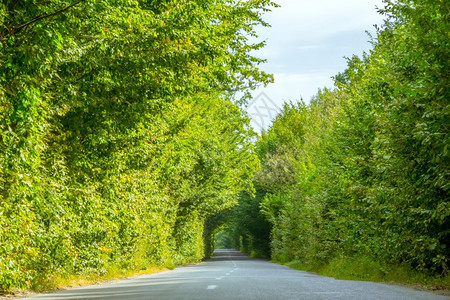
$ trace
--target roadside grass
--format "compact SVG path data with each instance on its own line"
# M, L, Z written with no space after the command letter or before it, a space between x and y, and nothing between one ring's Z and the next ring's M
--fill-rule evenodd
M336 258L329 263L324 265L307 263L297 260L286 262L275 262L299 270L317 273L317 274L343 280L353 280L381 282L392 284L403 285L422 290L434 291L443 295L450 296L450 275L433 276L416 271L412 269L407 265L393 266L384 265L365 257L354 257L350 258Z
M128 265L111 265L102 269L77 274L61 273L56 272L52 274L48 274L35 278L31 281L28 281L26 288L7 290L0 290L0 299L7 299L12 296L17 296L21 297L37 293L48 292L61 289L96 284L131 277L147 274L158 273L163 271L172 270L179 266L190 265L196 262L184 262L176 263L169 259L164 265L149 264L145 263L138 256L134 261L133 266Z
M125 270L117 267L112 267L102 272L96 272L84 274L53 274L46 277L37 278L29 287L32 292L42 292L78 286L88 285L135 276L146 274L156 273L174 268L174 266L155 266L157 265L143 268ZM25 292L23 291L15 291L18 292Z
M24 289L16 289L9 291L0 291L0 299L8 299L12 296L18 296L20 297L32 295L36 293L49 292L61 289L101 283L140 275L156 273L173 269L177 266L171 263L165 266L158 266L154 265L146 267L142 267L134 269L125 270L117 267L111 267L107 270L100 272L72 275L74 274L54 274L43 277L37 278Z

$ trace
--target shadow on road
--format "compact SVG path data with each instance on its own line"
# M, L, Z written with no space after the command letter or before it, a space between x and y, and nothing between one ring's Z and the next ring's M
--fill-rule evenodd
M232 249L216 249L212 257L208 259L205 260L208 261L227 261L246 260L253 260L255 259L248 256L248 255L239 251Z

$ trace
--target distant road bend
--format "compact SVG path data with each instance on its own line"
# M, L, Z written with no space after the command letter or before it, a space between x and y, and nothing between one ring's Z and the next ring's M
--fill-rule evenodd
M265 299L269 300L284 299L367 299L450 299L445 297L392 285L370 282L338 280L292 269L262 260L252 259L235 250L216 250L213 258L193 266L178 267L174 270L153 274L144 275L102 284L70 289L48 294L38 295L27 299L43 300L70 299L147 300L151 299L160 300L168 299L172 300L207 299Z

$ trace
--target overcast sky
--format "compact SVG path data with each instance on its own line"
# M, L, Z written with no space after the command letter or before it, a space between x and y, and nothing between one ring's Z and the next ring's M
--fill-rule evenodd
M366 31L375 33L374 24L382 25L383 17L377 12L376 7L383 7L382 0L273 0L282 7L274 9L265 15L264 20L271 24L271 27L258 29L260 40L266 40L267 44L265 48L254 53L256 57L268 59L267 63L260 66L264 71L274 74L275 82L267 87L256 90L253 94L255 99L262 91L280 107L284 101L290 100L295 101L301 98L306 102L322 87L332 87L333 83L331 77L345 70L346 64L344 57L350 57L355 54L359 56L372 48Z

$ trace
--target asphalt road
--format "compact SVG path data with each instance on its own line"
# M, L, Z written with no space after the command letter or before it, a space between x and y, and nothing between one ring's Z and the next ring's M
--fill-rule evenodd
M108 283L70 289L50 294L44 294L28 298L38 300L73 299L108 299L143 300L154 299L161 300L168 299L172 300L181 299L265 299L269 300L282 299L403 299L450 299L450 297L445 297L392 285L369 282L338 280L309 273L298 271L262 260L251 259L239 252L232 250L216 250L214 257L210 260L191 266L181 267L171 271L139 276L123 280L119 280Z

